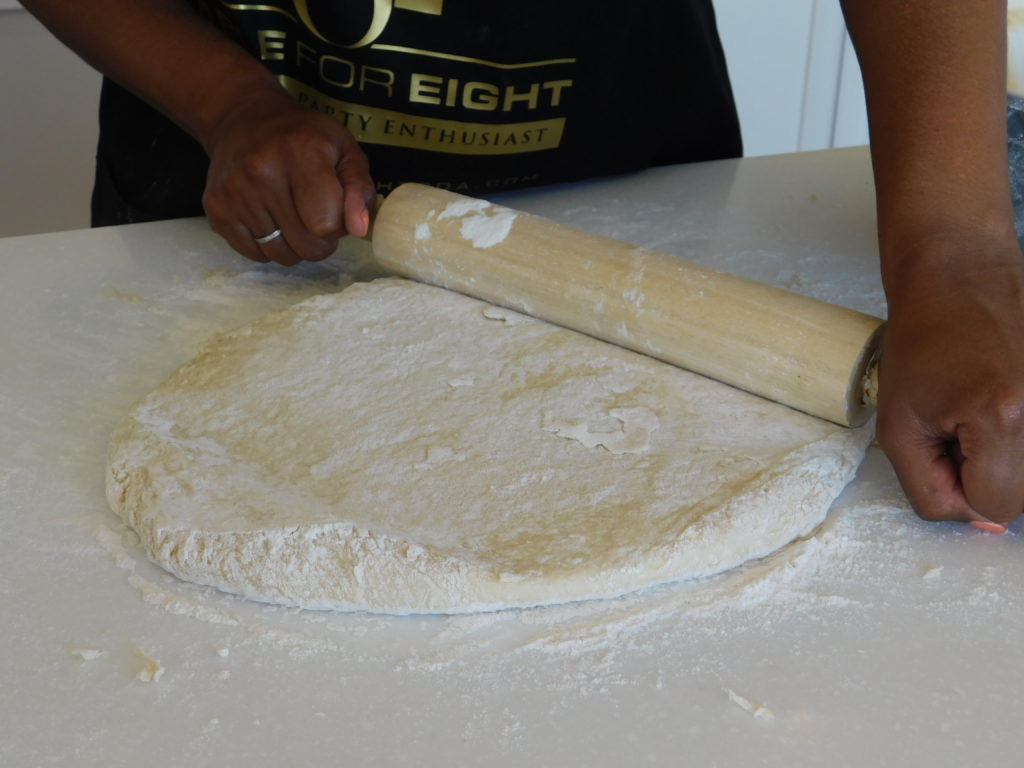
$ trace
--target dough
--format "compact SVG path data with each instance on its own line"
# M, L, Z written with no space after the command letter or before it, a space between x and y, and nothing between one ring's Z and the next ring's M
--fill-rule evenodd
M613 596L668 581L710 575L767 554L816 527L860 463L870 432L841 428L598 340L434 287L387 278L309 300L218 337L131 411L112 436L107 488L110 505L139 535L151 560L182 578L262 601L312 608L402 613L479 611Z

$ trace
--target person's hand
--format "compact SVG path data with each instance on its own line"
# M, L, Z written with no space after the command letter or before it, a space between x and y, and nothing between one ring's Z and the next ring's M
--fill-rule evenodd
M233 108L217 126L206 146L211 159L203 203L212 228L242 255L257 261L294 265L304 260L318 261L334 252L338 239L347 234L364 236L369 228L369 208L376 195L365 156L353 136L339 121L295 104L283 91L265 90Z
M914 510L925 520L964 520L995 531L1024 512L1024 262L1016 245L1005 245L967 260L961 252L954 258L923 259L890 290L890 317L885 339L879 379L878 440L889 457Z

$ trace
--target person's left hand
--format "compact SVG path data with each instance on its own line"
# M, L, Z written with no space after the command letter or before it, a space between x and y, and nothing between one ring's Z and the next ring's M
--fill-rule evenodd
M925 520L964 520L995 531L1024 512L1024 260L1015 244L975 255L972 259L932 257L915 260L912 270L889 288L890 314L880 371L878 419L878 439L893 465L914 510Z

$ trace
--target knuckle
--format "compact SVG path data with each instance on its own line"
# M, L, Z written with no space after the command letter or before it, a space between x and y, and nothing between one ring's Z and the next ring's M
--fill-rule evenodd
M1001 434L1014 436L1024 434L1024 387L1014 386L1006 386L991 389L986 395L984 400L985 412L996 430Z
M333 241L343 234L343 221L340 211L329 211L315 217L307 223L307 228L311 235L319 240L326 241L330 241L329 245L333 250Z
M246 180L262 185L272 182L280 177L280 163L277 153L263 148L252 153L245 160L243 168L243 174Z
M201 204L209 219L212 227L216 230L218 225L223 225L228 218L228 207L223 197L217 190L209 189L204 191L201 200Z
M336 246L336 242L327 240L318 240L310 243L304 250L302 254L302 258L308 261L319 261L324 259L332 254Z
M312 157L318 159L325 158L338 146L328 124L331 118L323 118L328 122L314 121L305 121L290 126L280 134L278 138L279 146L293 158ZM313 114L317 118L324 117Z

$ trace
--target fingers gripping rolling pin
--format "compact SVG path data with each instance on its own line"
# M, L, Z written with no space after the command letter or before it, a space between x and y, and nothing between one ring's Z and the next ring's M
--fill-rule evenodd
M393 191L379 208L371 235L376 259L388 271L486 300L623 346L839 424L857 426L867 420L873 410L874 374L882 326L880 319L635 246L482 201L422 185L406 184Z

